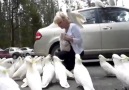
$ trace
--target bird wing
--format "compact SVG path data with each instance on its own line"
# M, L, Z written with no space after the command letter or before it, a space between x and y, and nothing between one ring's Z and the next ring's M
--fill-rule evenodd
M107 0L109 5L111 6L115 6L115 1L113 0Z
M91 78L91 77L86 67L82 66L80 66L76 68L76 71L74 68L74 75L75 79L79 85L81 85L85 87L92 88L93 88L93 84Z
M13 79L9 78L0 78L0 90L20 90L19 86Z
M68 11L67 14L71 22L75 23L81 27L82 28L83 27L82 24L86 21L84 17L79 13L78 12L74 12Z
M95 0L94 2L96 7L100 7L104 8L105 6L101 0Z
M107 62L106 62L102 64L101 63L101 67L107 72L111 74L114 74L115 76L115 69L112 65Z

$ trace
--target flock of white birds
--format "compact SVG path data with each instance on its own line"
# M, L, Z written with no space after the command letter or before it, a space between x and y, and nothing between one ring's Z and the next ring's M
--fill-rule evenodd
M24 57L20 57L15 60L12 58L2 58L0 61L0 90L20 90L20 89L18 84L14 81L18 80L22 80L23 82L23 83L20 87L23 88L27 87L27 85L30 89L31 90L42 90L42 88L47 88L50 83L56 83L58 82L61 87L65 88L69 88L70 86L70 84L68 82L68 78L72 78L75 79L76 83L84 88L84 90L95 90L91 77L86 67L82 63L82 59L81 59L79 54L76 54L75 57L75 66L72 72L66 69L64 65L62 64L63 60L60 59L56 56L51 56L49 53L46 57L42 56L37 56L33 57L29 56ZM100 63L100 65L108 76L116 76L117 79L120 80L124 87L124 88L128 88L129 86L129 74L127 73L129 70L129 57L123 54L120 55L120 56L117 54L113 54L112 57L112 61L113 59L114 66L109 63L107 58L102 55L100 55L98 56Z
M95 90L89 73L87 69L82 63L82 59L81 59L79 54L76 54L75 57L75 66L73 70L73 72L71 72L65 68L65 67L62 63L63 60L61 60L56 56L51 56L49 53L46 57L42 56L37 56L33 57L29 56L23 57L25 58L19 57L18 59L14 60L12 58L6 59L7 58L2 58L0 61L0 90L20 90L20 89L18 84L14 81L18 80L22 80L23 82L23 83L20 87L23 88L27 87L27 85L30 89L31 90L42 90L42 88L47 88L50 83L59 83L60 86L64 88L69 88L70 86L70 84L68 82L68 78L73 78L79 86L83 86L84 90Z
M123 85L124 90L128 90L129 88L129 73L128 75L129 67L129 57L123 54L120 55L120 56L117 54L113 54L112 57L112 61L113 59L114 66L112 65L108 62L107 61L109 60L102 55L99 55L100 65L103 69L107 75L108 76L116 76L117 79L120 80Z
M46 57L42 56L37 56L33 57L29 56L24 57L20 57L15 60L12 58L2 58L0 61L0 90L20 90L20 89L18 84L14 81L19 80L23 81L23 83L20 87L23 88L27 87L27 85L30 89L31 90L42 90L43 88L47 88L50 83L59 83L60 86L64 88L69 88L70 86L69 81L68 83L68 78L72 78L75 79L76 83L84 88L84 90L95 90L90 74L87 69L82 63L82 59L81 59L79 54L76 54L75 57L75 66L72 72L66 69L64 65L62 64L63 60L60 59L56 56L51 56L49 53ZM113 54L112 56L112 60L114 64L114 66L109 63L107 58L102 55L100 55L98 56L100 63L101 68L103 69L108 76L116 76L117 79L120 80L126 90L129 86L129 74L127 73L129 70L129 57L123 54L120 55L120 56L117 54Z

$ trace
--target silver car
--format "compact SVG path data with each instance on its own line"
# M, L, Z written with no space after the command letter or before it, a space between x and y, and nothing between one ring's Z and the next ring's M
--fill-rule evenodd
M85 55L102 54L107 53L120 53L129 52L129 13L129 9L128 9L121 7L104 7L106 8L90 7L92 8L82 9L77 11L82 14L85 17L86 21L85 23L84 21L83 27L81 31L82 36L83 40L83 44L85 53ZM53 24L50 25L44 28L39 29L36 34L36 40L34 46L34 51L36 55L45 55L45 57L48 53L53 54L59 49L59 36L62 31L63 33L63 30L57 26Z
M33 56L36 54L34 54L34 50L32 48L28 47L24 47L20 48L23 52L24 55L26 56L30 55Z
M10 55L15 59L19 57L19 56L23 56L23 51L18 47L8 47L10 48L6 48L5 51L9 52Z

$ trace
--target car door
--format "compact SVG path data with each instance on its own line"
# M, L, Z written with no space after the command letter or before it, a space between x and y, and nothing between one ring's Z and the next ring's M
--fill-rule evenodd
M2 52L3 56L4 57L9 57L9 55L8 51L4 51Z
M1 49L0 54L0 58L3 58L2 53L3 51Z
M94 9L90 9L81 11L79 12L85 17L86 21L85 23L84 21L82 32L81 31L82 34L83 42L84 46L83 44L85 52L85 53L89 54L99 52L97 51L101 51L101 32L100 27L97 21L96 10L96 8L92 8Z
M102 50L107 51L116 51L129 50L129 41L128 43L129 37L129 10L122 8L113 7L110 7L106 8L102 8L98 10L100 17L99 17L101 22L100 25L102 32Z

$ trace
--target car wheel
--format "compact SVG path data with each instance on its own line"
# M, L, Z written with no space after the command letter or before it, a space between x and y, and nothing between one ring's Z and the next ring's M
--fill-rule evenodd
M29 56L31 54L27 53L26 52L26 56Z
M17 59L18 56L15 54L13 54L12 57L13 59Z
M57 44L54 46L53 47L50 53L51 55L55 55L55 53L60 51L60 47L59 44Z

